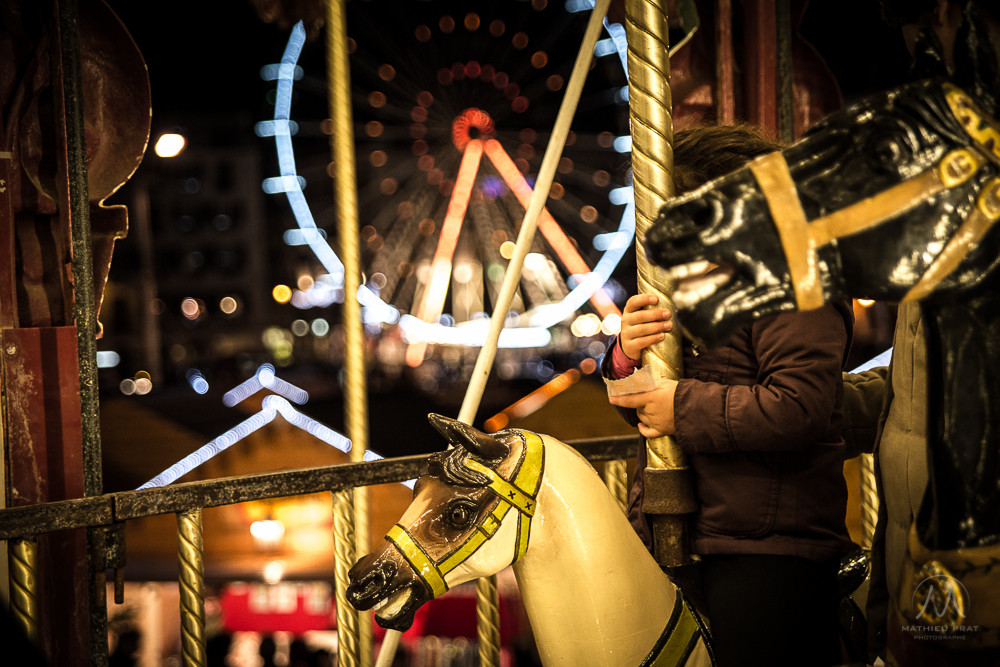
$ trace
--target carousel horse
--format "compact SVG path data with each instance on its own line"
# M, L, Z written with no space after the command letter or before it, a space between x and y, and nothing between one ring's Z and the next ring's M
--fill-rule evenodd
M543 665L712 665L700 622L639 540L616 501L590 464L578 452L551 437L513 428L488 435L458 421L431 414L430 421L453 447L432 457L428 473L417 480L413 502L376 550L359 560L350 572L349 601L360 610L373 609L380 626L403 631L411 626L417 608L458 584L496 573L512 564Z
M813 308L830 301L864 297L892 302L918 301L928 334L928 435L930 482L910 536L909 581L942 581L939 600L955 602L948 625L978 626L977 637L987 644L1000 645L1000 606L997 602L1000 555L1000 331L1000 233L994 225L1000 216L1000 134L995 123L964 90L942 79L925 79L861 101L816 124L799 142L781 152L767 155L664 206L643 242L647 255L680 282L674 296L679 319L688 335L709 344L725 340L737 327L770 313ZM912 589L898 592L909 608ZM720 267L705 275L704 268L713 264Z

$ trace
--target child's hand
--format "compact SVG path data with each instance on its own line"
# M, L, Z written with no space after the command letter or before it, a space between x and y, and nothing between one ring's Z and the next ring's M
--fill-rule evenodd
M624 307L619 338L622 350L629 359L636 361L640 360L641 351L647 347L663 340L666 332L672 329L671 315L670 310L647 308L658 303L658 297L651 294L638 294L629 298Z
M616 406L635 409L639 420L638 429L641 435L647 438L656 438L675 434L675 429L673 404L677 381L663 378L657 388L647 392L609 397L609 401Z

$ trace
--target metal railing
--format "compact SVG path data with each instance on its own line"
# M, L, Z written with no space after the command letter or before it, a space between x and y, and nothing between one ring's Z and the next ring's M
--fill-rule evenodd
M0 540L7 540L10 557L10 593L12 613L28 638L35 639L40 616L60 611L40 607L36 593L35 539L40 535L70 529L86 529L105 538L92 541L90 557L100 571L114 570L115 602L123 604L126 560L124 533L126 521L172 513L177 516L182 658L185 667L205 666L205 617L203 543L201 515L203 509L266 499L326 492L336 495L359 487L410 480L423 474L430 453L359 463L350 463L181 483L170 486L114 493L0 510ZM626 435L572 441L568 443L592 462L621 460L634 455L636 436ZM91 626L107 627L107 602L100 594L91 600ZM91 657L90 664L103 667L108 664L107 651ZM334 551L331 571L354 563L336 563L340 554Z

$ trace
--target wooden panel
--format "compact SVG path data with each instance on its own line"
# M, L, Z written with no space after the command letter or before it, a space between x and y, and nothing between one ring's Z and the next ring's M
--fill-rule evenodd
M3 329L2 336L3 369L5 378L10 482L8 500L12 506L81 497L83 493L81 416L75 327Z

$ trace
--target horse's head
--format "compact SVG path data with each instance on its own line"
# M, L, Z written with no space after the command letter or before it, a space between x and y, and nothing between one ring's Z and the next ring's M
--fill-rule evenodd
M1000 213L1000 137L995 124L957 87L938 81L923 81L863 100L827 118L789 149L758 158L746 166L665 205L646 235L644 247L651 261L669 268L680 283L674 296L681 323L690 335L711 343L725 340L736 328L760 316L782 311L814 308L826 302L860 296L890 301L952 298L957 292L979 287L1000 260L1000 235L990 232ZM688 280L696 263L707 261L722 267L711 279Z
M411 626L416 610L425 602L466 581L493 574L522 557L528 548L529 530L543 469L544 451L541 438L533 433L508 429L490 436L458 421L433 414L428 417L435 428L447 438L452 447L431 457L428 473L417 480L412 503L376 550L359 560L349 573L348 600L360 610L375 608L377 622L384 628L404 630Z

